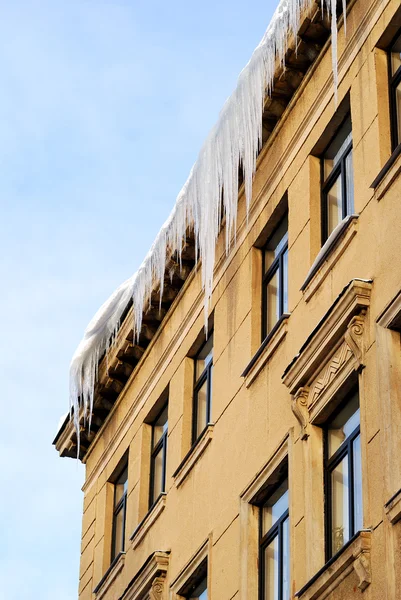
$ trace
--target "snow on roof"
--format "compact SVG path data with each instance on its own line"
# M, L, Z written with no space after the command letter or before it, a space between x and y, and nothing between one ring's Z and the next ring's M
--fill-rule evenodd
M256 167L256 161L262 142L262 116L265 97L271 92L277 60L283 65L290 35L296 37L300 24L301 13L312 6L316 0L281 0L261 41L254 51L248 63L239 75L237 87L224 104L217 123L209 134L190 173L188 178L177 198L172 213L161 229L138 271L121 285L100 308L89 324L71 362L70 371L70 413L73 414L79 441L79 417L81 409L91 418L99 359L109 348L117 333L122 315L128 304L132 299L134 337L138 338L141 328L143 311L154 287L158 284L162 295L166 259L176 251L179 257L188 227L193 227L202 269L202 283L204 291L206 321L212 291L216 241L219 233L223 205L226 221L226 251L228 252L232 234L235 230L237 216L239 164L243 170L247 210L252 196L252 182ZM337 89L337 27L336 0L322 0L322 5L331 15L333 69L335 93ZM344 16L346 0L343 0Z

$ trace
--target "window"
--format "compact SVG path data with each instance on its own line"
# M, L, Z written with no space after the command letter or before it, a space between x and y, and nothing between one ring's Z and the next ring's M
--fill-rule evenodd
M166 404L157 418L154 422L152 428L152 447L151 460L150 483L149 508L153 505L159 497L161 493L165 492L166 474L167 443L168 429L168 405Z
M348 215L353 214L354 208L353 173L352 140L351 118L348 116L331 142L324 153L322 159L322 243L324 243L339 223Z
M191 600L207 600L208 596L207 589L207 578L205 577L190 594L191 595L186 597L190 599Z
M264 339L278 321L282 315L288 311L288 218L287 214L282 220L269 240L263 249L262 271L262 338Z
M394 150L401 142L401 34L399 31L396 38L393 42L390 48L389 55L390 99L391 122L392 138L392 149Z
M260 556L259 560L260 568L260 600L288 600L290 596L289 567L289 504L288 479L285 479L268 498L260 510Z
M125 541L126 506L127 500L128 478L128 465L126 464L123 470L114 483L114 505L113 516L111 561L115 559L120 552L124 551Z
M358 392L354 392L348 400L347 404L337 411L326 425L325 462L327 525L327 560L339 551L349 539L363 527L361 450L360 437L360 417Z
M213 333L210 333L206 343L202 347L194 359L195 365L195 379L194 390L193 413L193 432L192 439L193 443L199 438L211 419L212 380L213 360Z

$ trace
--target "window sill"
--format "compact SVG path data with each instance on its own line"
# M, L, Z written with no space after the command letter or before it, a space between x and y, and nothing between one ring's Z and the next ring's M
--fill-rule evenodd
M205 451L212 439L213 435L214 423L209 423L198 439L191 448L173 475L176 487L180 487L198 461Z
M268 334L255 354L244 370L241 376L245 378L245 386L249 388L260 372L286 336L288 329L288 319L290 315L285 312L280 318L269 334Z
M370 187L375 189L375 198L379 201L384 195L398 176L401 170L401 144L399 144L390 157L376 178L372 183Z
M159 516L163 511L166 505L166 493L161 493L156 501L145 516L144 518L135 529L130 538L130 540L134 549L137 548L152 526Z
M108 569L98 584L94 589L93 592L96 596L96 600L101 600L105 595L115 580L122 570L124 566L125 558L125 552L120 552L113 561Z
M385 505L385 511L388 518L391 524L394 524L401 519L401 488Z
M357 232L358 215L354 214L348 216L337 226L324 244L311 267L305 280L301 287L306 303L310 300L330 272L334 265L339 259L346 249Z
M324 566L295 596L304 600L317 600L325 598L351 573L355 571L359 579L358 587L362 593L371 583L371 566L370 561L371 539L371 530L361 530L333 557Z

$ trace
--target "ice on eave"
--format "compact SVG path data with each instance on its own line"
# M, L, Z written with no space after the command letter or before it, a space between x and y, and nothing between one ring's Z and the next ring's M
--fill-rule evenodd
M224 105L217 123L208 136L191 171L187 180L179 194L170 217L163 226L138 271L115 291L98 311L88 326L71 362L70 375L70 409L73 414L79 442L79 420L82 407L85 417L92 414L93 397L99 359L115 338L123 312L131 299L133 304L133 324L134 336L138 338L141 328L143 311L153 289L158 283L162 295L166 258L176 252L180 258L183 241L189 227L193 228L201 266L206 322L212 292L216 242L220 229L223 206L226 220L225 240L227 253L236 226L238 197L238 177L240 164L243 170L247 210L252 196L252 184L256 166L256 161L262 142L262 116L265 97L271 92L277 60L283 64L290 35L296 37L300 24L301 13L314 4L315 0L281 0L261 41L254 51L250 60L239 76L237 87ZM322 0L322 8L331 13L333 71L335 95L337 88L337 27L336 0ZM343 0L344 16L346 0Z

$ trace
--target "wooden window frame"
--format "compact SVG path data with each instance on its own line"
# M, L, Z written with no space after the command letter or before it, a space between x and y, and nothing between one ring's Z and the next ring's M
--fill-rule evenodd
M353 140L351 140L347 147L346 147L337 164L326 179L324 179L324 165L325 155L327 150L337 135L348 118L350 118L350 113L348 113L331 139L325 150L321 156L321 227L322 247L329 237L328 228L328 215L327 196L334 183L340 175L341 181L342 207L342 220L348 215L348 202L346 184L346 159L353 149ZM352 120L351 122L351 133L352 131Z
M360 433L360 423L329 459L328 454L328 437L329 425L324 426L324 476L325 498L325 531L326 529L325 542L326 562L334 558L354 536L359 531L355 529L355 517L354 513L355 505L354 482L355 480L353 458L354 453L353 448L353 443ZM348 510L349 536L341 549L334 553L332 551L332 496L331 475L332 471L336 468L345 457L348 457ZM345 406L355 392L355 388L351 393L347 394L346 398L334 412L330 417L330 422Z
M206 429L211 422L211 397L212 393L211 386L212 380L213 358L207 365L197 379L196 376L196 363L201 352L211 337L213 337L214 332L212 329L208 335L208 339L204 342L194 358L194 362L195 366L194 371L193 406L192 431L192 445L194 445L203 434ZM205 425L201 431L197 434L198 424L198 394L205 382L207 382L206 391L206 421ZM214 347L212 342L212 348Z
M166 430L162 435L160 439L154 447L154 441L155 425L163 411L168 408L168 400L159 412L152 425L151 446L150 482L149 487L149 510L155 505L162 494L165 493L166 483L167 446L168 430L168 425ZM160 493L156 498L154 494L155 490L155 462L160 450L163 454L162 461L162 483ZM168 422L168 412L167 414L167 424Z
M389 88L390 121L391 137L391 147L393 153L401 143L401 139L398 139L398 129L399 127L397 113L396 90L401 81L401 64L394 75L392 74L391 59L392 49L395 43L401 35L401 27L392 40L388 50L388 66ZM399 118L401 119L401 114Z
M125 545L126 514L127 502L127 489L123 494L120 500L115 507L115 500L117 488L116 487L116 483L114 483L113 506L112 531L111 560L111 564L120 553L124 551ZM121 511L123 511L122 528L122 542L120 550L116 548L117 519L117 518ZM126 462L123 467L119 472L119 476L115 478L115 482L117 482L123 473L127 470L127 477L126 481L128 482L128 462Z
M283 483L287 479L289 483L288 472L286 478L281 479L279 483L272 489L259 506L259 592L258 594L259 600L272 600L265 597L265 585L266 581L265 562L264 552L267 547L275 538L278 538L279 555L278 570L278 600L287 600L283 595L283 524L289 517L289 508L286 509L269 530L266 534L263 535L263 509L267 501Z
M268 331L267 299L267 291L269 283L276 273L278 271L279 285L279 296L278 300L279 304L279 312L277 321L278 323L285 313L284 300L284 256L288 249L288 212L286 212L280 220L262 249L262 314L261 325L262 343L274 328L276 324ZM287 218L287 241L282 248L266 272L265 271L265 264L266 260L265 253L272 238L282 223ZM287 264L287 291L288 289L288 262Z

